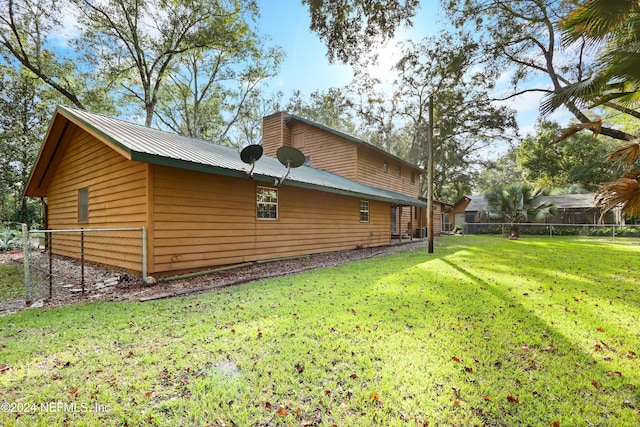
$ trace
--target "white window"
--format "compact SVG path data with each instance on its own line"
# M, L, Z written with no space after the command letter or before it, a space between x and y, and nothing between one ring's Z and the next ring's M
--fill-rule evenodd
M257 190L257 219L265 219L276 220L278 217L278 190L274 188L258 187Z
M363 222L369 222L369 202L367 201L360 201L360 221Z

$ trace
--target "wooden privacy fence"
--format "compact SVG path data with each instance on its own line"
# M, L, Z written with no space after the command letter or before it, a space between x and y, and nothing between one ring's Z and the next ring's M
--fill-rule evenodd
M90 228L47 230L27 230L27 226L23 225L23 256L25 283L25 300L29 303L34 300L63 298L70 294L81 294L98 291L106 287L113 286L127 279L129 275L147 277L147 232L146 227L122 228Z

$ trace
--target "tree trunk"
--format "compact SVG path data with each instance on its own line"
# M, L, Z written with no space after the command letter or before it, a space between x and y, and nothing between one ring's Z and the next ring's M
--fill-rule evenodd
M510 240L518 240L520 236L519 233L519 228L517 224L516 223L512 223L511 226L509 236L508 236Z

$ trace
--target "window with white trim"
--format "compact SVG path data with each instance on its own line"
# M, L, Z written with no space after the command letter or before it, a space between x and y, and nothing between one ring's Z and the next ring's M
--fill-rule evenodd
M360 201L360 222L369 222L369 202L367 201Z
M278 190L274 188L262 187L258 187L256 195L257 205L257 219L275 220L278 219Z

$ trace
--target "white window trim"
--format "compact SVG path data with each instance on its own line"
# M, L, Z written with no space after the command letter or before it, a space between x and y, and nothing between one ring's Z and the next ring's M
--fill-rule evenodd
M256 190L256 219L262 221L277 221L279 217L278 194L278 189L272 187L268 187L258 186ZM275 218L263 218L258 216L259 209L258 209L261 203L265 205L275 205L276 209L276 214ZM270 202L259 202L257 195L260 190L264 190L275 191L276 197L276 203Z
M360 203L360 211L359 209L360 221L362 223L369 223L370 221L370 205L369 201L363 200L361 200ZM362 219L362 215L365 211L367 215L367 219L365 220ZM363 210L363 203L366 203L366 210Z

